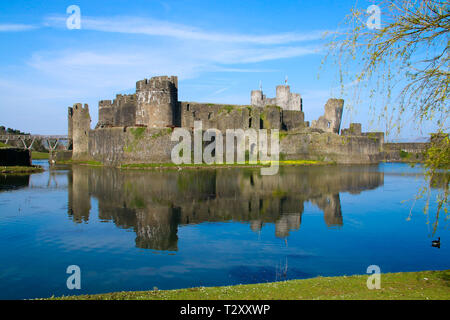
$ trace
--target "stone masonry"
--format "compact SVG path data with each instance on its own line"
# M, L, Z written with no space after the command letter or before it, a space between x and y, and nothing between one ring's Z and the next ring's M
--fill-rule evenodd
M83 107L78 103L69 108L69 135L73 140L73 159L81 160L86 159L99 161L112 165L127 163L170 162L171 149L175 143L170 140L170 132L176 127L182 127L192 131L195 121L201 121L203 129L216 128L224 133L228 129L276 129L280 131L280 157L287 159L314 159L334 161L341 163L373 163L379 161L382 157L384 138L383 133L363 133L359 124L352 124L350 129L344 129L339 136L344 100L340 99L329 99L325 106L325 113L316 121L312 121L311 127L305 120L300 93L291 93L288 85L277 86L276 98L267 98L260 89L252 91L250 105L229 105L178 101L178 78L174 76L160 76L137 81L136 86L136 93L127 95L117 95L114 100L103 100L99 102L99 120L94 130L90 129L90 118L88 106Z

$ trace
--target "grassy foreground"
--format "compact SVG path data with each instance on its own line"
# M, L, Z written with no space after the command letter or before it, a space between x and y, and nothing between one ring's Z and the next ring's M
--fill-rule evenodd
M26 174L42 172L45 170L40 166L0 166L0 173L3 174Z
M381 290L368 290L366 283L369 275L344 276L340 277L321 277L310 279L250 285L244 285L206 288L204 287L174 290L157 290L137 292L123 292L89 295L61 297L54 299L113 300L308 300L312 299L331 300L360 300L373 299L377 300L416 299L422 300L433 299L450 300L450 270L443 271L430 271L403 273L381 274Z

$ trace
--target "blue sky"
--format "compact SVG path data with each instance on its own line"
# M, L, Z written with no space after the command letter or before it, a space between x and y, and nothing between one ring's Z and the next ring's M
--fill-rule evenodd
M135 81L157 75L177 75L179 79L179 100L186 101L238 104L250 104L250 90L258 89L260 80L267 96L275 96L275 86L284 82L286 75L292 91L302 94L306 120L315 120L322 114L325 101L331 97L341 97L335 77L335 66L329 65L319 71L324 53L322 32L335 30L355 2L350 0L234 1L157 1L147 0L121 1L117 0L97 1L18 1L0 2L0 39L2 46L0 53L0 125L40 134L65 134L67 130L67 107L77 102L89 103L93 127L97 121L97 104L100 99L113 99L117 93L134 93ZM343 126L347 127L350 121L362 122L365 130L383 130L384 124L372 123L366 106L358 106L356 112L344 112ZM69 30L66 26L66 8L71 5L78 5L81 10L81 30ZM426 126L425 132L419 132L411 127L405 127L401 137L414 138L433 130L434 126ZM365 9L370 3L362 1L358 4Z

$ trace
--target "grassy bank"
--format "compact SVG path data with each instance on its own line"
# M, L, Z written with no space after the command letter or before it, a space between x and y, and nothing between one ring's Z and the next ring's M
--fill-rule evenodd
M40 166L0 166L0 173L3 174L28 174L42 172L45 170Z
M450 299L450 270L443 271L429 271L405 273L381 274L381 290L369 290L366 285L368 275L347 276L339 277L321 277L303 280L294 280L282 282L248 285L203 288L205 287L174 290L158 290L135 292L121 292L93 295L89 295L62 297L57 299L119 300L131 299L136 300L247 300L293 300L316 299L330 300L377 299L383 300L408 299L442 299L446 300Z
M44 160L49 159L49 153L43 152L32 151L32 159L35 160Z
M32 151L32 159L35 160L42 160L47 159L49 158L49 154L48 152L44 152ZM11 148L13 147L4 143L0 142L0 148Z
M74 160L59 160L61 161L57 161L56 164L61 165L69 165L74 164L78 165L95 166L103 166L103 163L96 161L92 161Z
M221 168L252 168L269 167L270 165L289 166L306 166L327 165L336 164L333 162L329 162L313 160L283 160L281 161L273 161L259 162L256 164L243 163L227 164L228 163L220 164L208 164L204 163L200 164L182 164L178 165L173 163L149 163L129 164L125 164L120 166L121 169L160 169L169 168L176 169L180 168L187 169L208 168L212 169Z

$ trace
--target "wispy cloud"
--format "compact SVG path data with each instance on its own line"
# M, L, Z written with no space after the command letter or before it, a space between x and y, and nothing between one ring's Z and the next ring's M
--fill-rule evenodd
M270 45L319 40L324 36L326 30L319 30L302 33L297 32L293 32L274 34L254 35L248 34L224 33L203 30L195 27L158 20L146 18L124 17L112 17L108 18L92 17L88 17L82 16L82 29L95 31L134 34L139 34L153 36L162 36L188 40L228 43L240 43ZM57 26L61 27L65 26L66 18L61 16L51 16L46 19L45 24L48 26Z
M0 32L17 32L33 30L38 28L39 27L34 25L20 24L0 24Z
M148 18L120 17L90 17L82 16L81 29L70 34L70 40L55 47L30 51L28 59L17 65L18 70L13 70L0 80L0 96L7 105L13 105L22 110L31 110L34 104L45 105L49 115L56 110L64 110L61 117L65 116L65 109L68 104L75 102L85 102L95 106L100 99L113 98L115 93L133 92L136 80L158 75L177 75L179 79L197 85L203 75L210 73L240 73L242 80L246 77L244 73L257 73L276 72L277 66L273 65L269 68L262 67L260 63L277 60L320 54L321 31L262 34L229 33L215 30L205 30L191 26ZM248 92L237 92L240 86L231 84L228 76L225 82L211 84L211 78L207 76L208 88L193 88L184 86L180 93L188 92L187 97L207 101L225 101L229 103L241 103L248 100ZM23 24L0 24L0 31L24 31L41 27L48 35L53 28L61 30L66 28L66 16L55 16L47 18L40 25L34 26ZM141 37L121 37L122 33L146 36L145 42ZM21 95L24 81L30 89L26 96ZM12 124L20 120L11 116L9 120ZM82 34L85 31L89 31L89 39ZM96 113L91 114L95 124ZM30 117L30 127L33 121Z

